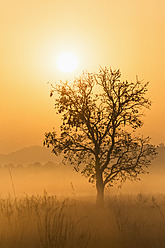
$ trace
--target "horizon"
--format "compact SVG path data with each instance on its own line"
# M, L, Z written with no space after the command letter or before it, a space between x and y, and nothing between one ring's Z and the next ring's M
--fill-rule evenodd
M13 153L18 152L24 149L29 149L30 148L37 147L44 148L46 150L50 151L51 154L51 147L49 148L45 147L47 146L37 144L33 144L33 145L24 146L10 152L5 153L1 153L0 151L0 155L8 155ZM161 142L161 143L155 145L156 148L159 148L164 147L165 149L165 144ZM55 156L56 156L53 152L52 154Z

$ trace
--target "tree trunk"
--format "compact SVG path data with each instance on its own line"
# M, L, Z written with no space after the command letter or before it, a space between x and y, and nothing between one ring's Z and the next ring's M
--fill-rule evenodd
M101 171L98 175L97 173L96 184L97 194L96 203L98 207L103 207L104 205L104 187L102 175Z

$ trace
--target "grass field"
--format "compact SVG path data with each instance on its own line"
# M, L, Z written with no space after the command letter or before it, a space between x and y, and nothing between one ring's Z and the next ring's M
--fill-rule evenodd
M54 196L48 195L45 191L42 195L25 195L24 197L16 198L8 197L0 199L0 248L27 248L31 247L38 248L72 248L76 247L83 248L132 248L136 247L141 248L163 248L165 243L165 196L161 195L155 195L155 196L139 194L137 196L129 195L115 195L106 198L104 209L98 209L93 202L89 202L80 200L75 197L59 200Z

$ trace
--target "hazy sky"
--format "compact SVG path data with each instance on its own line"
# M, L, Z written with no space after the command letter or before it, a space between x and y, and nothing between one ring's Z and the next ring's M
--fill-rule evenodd
M53 100L49 98L50 87L47 83L71 78L71 76L60 72L57 67L56 62L59 55L65 51L71 51L75 53L79 61L79 66L75 74L77 75L84 69L97 71L99 65L104 66L110 66L114 69L121 69L123 79L134 81L137 74L140 80L150 81L149 94L153 102L151 111L146 112L145 124L141 131L142 133L151 137L154 144L165 143L165 133L164 129L165 117L165 106L164 102L165 94L165 0L159 0L77 0L30 0L26 1L18 0L0 0L0 110L1 114L0 125L0 153L5 153L14 151L24 146L29 146L35 144L41 145L46 131L52 130L52 126L58 126L60 122L54 111Z

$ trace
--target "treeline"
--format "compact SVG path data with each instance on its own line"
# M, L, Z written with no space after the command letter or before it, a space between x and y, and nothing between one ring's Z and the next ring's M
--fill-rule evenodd
M41 169L53 169L57 168L57 164L53 163L55 162L49 161L45 163L37 162L31 163L27 165L21 164L5 163L7 164L0 164L0 169L29 169L34 168L38 169L36 168Z

